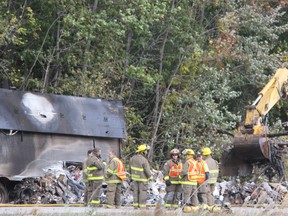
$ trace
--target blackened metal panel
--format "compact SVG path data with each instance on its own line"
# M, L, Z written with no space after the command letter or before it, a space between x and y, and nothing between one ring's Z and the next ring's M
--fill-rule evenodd
M12 180L20 180L26 177L32 177L43 176L46 171L52 166L60 166L66 161L82 162L85 160L88 150L95 147L102 149L102 159L108 161L108 152L112 150L119 155L120 151L120 139L110 138L98 138L79 136L55 135L31 133L27 132L21 133L19 132L13 135L6 135L0 132L0 138L1 142L0 149L0 176L4 176Z
M100 137L119 138L126 138L126 129L124 117L124 109L121 101L112 101L100 99L89 98L70 96L24 92L5 89L0 89L0 96L1 100L0 107L0 129L35 132L58 134L65 134Z

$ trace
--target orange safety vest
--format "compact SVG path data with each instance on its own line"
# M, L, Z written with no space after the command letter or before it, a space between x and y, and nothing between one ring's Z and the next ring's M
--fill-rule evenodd
M197 180L199 177L199 172L198 168L199 166L197 162L197 161L189 159L187 162L189 163L188 174L187 172L188 176L188 180L193 181Z
M201 162L197 162L198 167L199 171L199 175L197 181L198 184L201 184L205 182L206 181L206 177L205 173L208 171L205 169L205 164L207 168L207 166L206 162L202 160Z
M170 177L178 177L180 174L182 170L182 164L180 161L177 166L177 164L173 164L170 169L169 174Z
M123 181L127 180L126 174L125 171L125 167L123 163L120 159L116 158L114 158L117 162L117 176Z

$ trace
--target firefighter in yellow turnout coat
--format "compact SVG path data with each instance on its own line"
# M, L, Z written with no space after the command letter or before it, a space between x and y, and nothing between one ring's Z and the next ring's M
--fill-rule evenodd
M209 168L209 174L210 172L209 178L207 182L207 204L210 206L214 205L215 200L214 199L213 193L215 189L217 180L219 173L219 169L218 162L211 157L211 149L207 147L204 147L202 151L203 158L207 164Z
M150 166L148 161L146 157L145 156L150 148L148 145L144 144L137 146L137 150L136 153L130 160L129 165L129 169L131 176L132 183L133 197L133 204L134 208L144 208L146 207L146 203L148 186L148 180L152 180L152 176Z
M105 165L101 159L101 150L96 148L97 149L93 149L92 154L92 156L88 158L86 163L87 167L87 171L88 189L89 189L88 194L88 204L91 206L99 206L100 204L100 194L104 177L104 171Z
M106 191L107 202L104 206L104 207L111 208L115 205L118 209L121 205L121 193L122 181L126 181L126 174L124 169L125 169L123 162L118 158L115 156L115 152L110 150L109 154L109 158L110 160L105 170L105 180L107 184L107 193Z
M165 163L163 167L163 173L166 186L166 194L164 199L165 201L165 207L170 208L178 208L179 202L181 198L182 188L182 186L179 180L179 176L182 170L182 163L180 159L179 160L180 151L177 149L173 149L169 152L172 158Z
M90 157L92 157L92 151L94 150L88 150L87 152L87 156L84 162L83 163L83 168L82 175L83 181L85 184L84 200L83 200L86 206L88 203L88 194L89 190L91 191L94 189L90 189L88 188L93 186L91 185L89 185L88 180L88 176L87 163Z

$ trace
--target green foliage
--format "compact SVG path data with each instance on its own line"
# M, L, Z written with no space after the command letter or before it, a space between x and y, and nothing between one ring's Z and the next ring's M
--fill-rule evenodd
M259 1L226 1L222 0L200 1L138 0L106 1L30 0L19 4L14 1L0 1L0 81L9 80L9 84L23 90L35 90L44 92L114 99L122 99L125 106L128 136L124 143L124 153L128 155L135 150L135 145L143 142L152 144L157 153L152 157L155 163L161 164L170 148L176 147L183 148L189 146L197 151L207 145L218 153L230 146L231 140L226 132L233 133L244 112L244 108L255 100L258 92L265 84L278 67L287 62L288 45L287 38L287 5L276 1L270 3ZM285 103L279 103L275 110L271 111L271 123L284 118Z

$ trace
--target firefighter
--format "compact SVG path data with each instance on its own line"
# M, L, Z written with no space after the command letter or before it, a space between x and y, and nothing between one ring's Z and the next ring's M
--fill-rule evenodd
M219 173L219 169L218 162L211 157L211 155L212 153L210 148L206 147L202 149L202 151L203 159L205 160L209 168L209 172L210 174L209 178L207 182L207 203L209 206L213 206L215 201L214 198L213 193L215 189L217 180Z
M102 182L104 178L104 171L105 165L101 158L101 150L97 148L96 148L92 150L92 156L88 158L87 163L87 173L88 177L87 178L90 185L89 187L88 196L88 204L93 207L98 206L99 208L100 204L100 194L102 186Z
M183 166L183 168L179 177L183 188L184 209L182 210L185 212L191 212L193 206L193 210L198 209L198 205L197 190L198 168L197 160L196 162L193 157L194 157L195 153L192 149L185 149L182 153L185 157L186 160Z
M107 208L112 208L115 204L116 208L120 208L121 204L121 195L122 181L126 181L126 174L124 169L125 169L123 162L118 158L116 156L114 151L110 151L108 155L110 160L105 170L105 181L107 184L107 190L106 194L107 200L105 205L103 205Z
M88 191L91 190L92 192L92 185L90 185L88 179L87 166L87 162L90 157L92 157L92 150L88 150L87 152L87 156L84 162L83 161L82 177L83 182L85 185L84 199L83 201L86 206L88 203Z
M140 208L144 208L146 207L146 203L148 186L148 180L152 180L152 176L150 166L148 161L146 157L147 153L147 151L151 148L146 144L142 144L137 147L136 154L130 159L129 164L129 169L131 176L132 183L133 197L133 205L135 209Z
M166 194L164 199L165 201L165 207L170 208L178 208L178 203L181 198L182 188L182 186L179 181L179 176L182 170L182 163L179 157L180 153L181 152L177 149L172 149L170 152L171 158L164 164L163 168L163 172L164 178L166 185Z
M209 178L209 169L207 164L202 158L201 152L197 154L197 159L199 174L197 181L198 191L198 196L199 200L202 205L204 209L208 209L207 200L207 181Z

